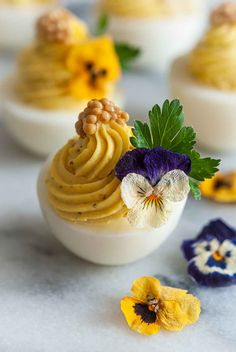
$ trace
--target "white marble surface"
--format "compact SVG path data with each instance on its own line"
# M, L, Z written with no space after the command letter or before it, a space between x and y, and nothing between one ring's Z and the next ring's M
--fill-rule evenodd
M0 318L0 352L101 352L105 351L122 352L132 351L179 352L195 351L236 352L236 287L217 289L199 288L189 280L186 274L186 264L179 249L182 239L193 237L208 220L221 216L232 225L236 226L236 206L220 206L206 200L199 202L189 199L182 219L177 229L161 248L145 259L131 265L118 267L108 267L96 266L76 258L61 246L50 234L41 216L36 196L35 188L36 178L42 161L24 152L9 137L0 121ZM128 294L132 281L143 275L155 275L165 284L185 288L200 298L202 302L202 313L198 323L188 327L180 333L170 333L162 331L159 335L151 337L143 337L129 330L119 309L119 301L121 297ZM134 117L141 117L155 102L162 102L167 95L167 89L164 79L151 74L141 74L131 73L125 77L123 84L128 96L127 107ZM3 78L12 67L12 62L9 58L0 56L0 77ZM236 155L223 156L223 169L236 167Z
M159 352L188 352L191 344L191 351L234 352L236 344L236 287L215 290L196 287L186 276L186 264L179 249L182 239L194 236L208 220L220 216L236 227L235 213L236 206L221 206L205 200L199 202L189 199L181 222L175 232L161 248L145 259L131 265L118 267L103 267L93 265L78 259L64 249L50 234L41 216L35 192L35 182L42 160L36 159L16 146L7 134L1 123L0 138L0 300L0 352L67 352L138 351L151 350ZM128 294L132 280L143 275L156 275L165 284L186 288L199 297L202 302L202 313L199 322L180 333L172 333L162 332L158 335L149 338L137 335L128 329L119 308L119 301L122 296ZM161 102L167 94L163 79L150 75L138 75L134 73L125 77L124 86L128 93L128 106L147 110L154 102ZM235 167L236 159L233 155L223 157L223 168ZM11 65L11 61L1 58L0 65L0 73L2 78Z

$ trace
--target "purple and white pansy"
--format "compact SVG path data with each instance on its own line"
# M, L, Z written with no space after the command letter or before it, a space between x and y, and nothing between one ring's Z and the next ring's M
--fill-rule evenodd
M204 227L200 234L194 240L187 240L182 243L182 250L186 259L188 262L188 272L194 281L203 286L215 287L226 286L236 284L236 230L230 227L218 218L217 220L211 221L208 225Z
M128 152L122 157L116 167L116 175L121 181L121 195L124 202L129 210L127 218L131 225L138 228L149 227L157 228L165 224L168 220L175 207L178 207L178 203L185 200L190 190L188 174L191 172L191 159L186 155L173 152L160 147L150 149L139 148Z

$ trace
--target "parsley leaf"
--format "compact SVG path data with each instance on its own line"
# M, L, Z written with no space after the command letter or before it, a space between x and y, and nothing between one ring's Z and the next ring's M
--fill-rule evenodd
M189 179L189 183L190 189L192 193L194 198L197 200L201 200L201 189L200 191L198 183L191 179Z
M179 100L174 100L170 103L167 99L163 105L162 109L156 104L149 113L149 117L153 141L152 147L161 146L166 149L172 150L172 151L186 154L191 151L196 142L195 140L196 134L192 127L183 127L184 118L182 105L181 107Z
M183 126L184 120L183 108L178 99L172 101L166 100L161 108L159 105L155 105L149 113L150 128L147 123L143 123L139 121L135 121L133 132L133 137L131 137L131 142L134 147L139 148L146 148L150 149L160 146L168 150L179 153L188 155L191 160L192 169L189 175L192 179L190 181L190 187L193 194L196 199L200 199L201 192L200 191L197 183L192 180L203 181L208 178L210 178L218 171L218 167L220 163L220 160L208 158L201 158L200 154L193 149L196 143L196 134L193 128Z
M99 17L97 21L95 32L95 35L98 36L103 34L107 31L109 23L109 18L107 14L106 13L102 13Z
M189 176L199 181L203 181L207 178L211 178L218 170L217 166L218 167L220 163L220 160L208 158L201 158L199 153L193 150L190 154L189 156L191 160L192 168L190 173Z
M175 137L172 141L171 150L175 152L186 154L188 154L193 148L196 142L196 134L193 128L191 127L182 127L178 134Z
M145 148L149 149L151 144L151 135L148 124L147 123L143 123L140 121L135 121L134 124L133 135L134 133L135 139L133 136L132 140L134 144L135 143L138 141L138 145L136 145L136 147L141 148Z
M136 47L134 47L125 43L119 42L115 42L115 49L120 61L121 68L125 71L129 69L130 63L140 55L140 49Z
M170 103L167 99L163 105L162 109L156 104L149 113L149 117L150 123L153 139L153 146L162 146L168 150L171 146L171 142L180 130L183 123L182 105L181 107L178 100L174 100Z

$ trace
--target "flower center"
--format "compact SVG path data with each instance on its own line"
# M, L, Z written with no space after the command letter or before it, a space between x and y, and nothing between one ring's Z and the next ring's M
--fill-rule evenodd
M106 69L100 69L100 70L95 68L95 64L93 62L87 61L85 64L85 69L89 72L90 78L90 82L92 85L96 83L97 79L100 77L106 77L108 73Z
M154 297L153 296L153 295L148 294L146 299L146 303L137 303L133 306L135 314L141 317L142 321L148 324L156 323L157 313L159 310L159 300Z
M149 310L154 312L157 313L160 307L159 306L159 300L157 298L153 297L153 295L148 294L147 297L147 302Z
M218 261L222 261L224 258L220 253L218 250L214 252L212 256L214 260Z
M147 324L152 324L156 322L156 315L155 311L150 309L148 304L142 303L136 303L133 307L135 314L141 318L142 322L143 322Z
M156 299L151 299L149 300L148 301L148 306L149 310L154 311L156 313L158 312L159 308L160 308L158 303L160 302Z
M144 202L144 207L148 207L147 208L150 206L154 206L153 205L157 208L158 206L162 211L163 207L162 197L161 195L157 195L153 193L152 194L146 195L146 197L144 199L143 204Z
M158 201L161 197L160 196L155 194L152 194L148 196L147 199L149 201L153 202Z
M229 190L232 186L232 182L228 179L224 178L226 179L218 179L214 182L213 186L214 190L218 190L222 188L229 188Z

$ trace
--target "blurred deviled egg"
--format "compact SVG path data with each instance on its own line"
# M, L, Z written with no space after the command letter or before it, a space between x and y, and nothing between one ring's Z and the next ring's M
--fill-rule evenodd
M18 49L22 47L26 44L33 39L35 21L45 12L52 8L55 4L57 0L0 0L0 47L7 49Z
M177 96L182 100L184 105L188 123L192 125L198 133L198 140L201 145L208 149L225 152L236 152L236 120L235 116L236 104L236 67L235 63L236 53L236 3L232 2L226 2L215 8L210 17L210 27L197 45L189 55L177 59L173 65L171 73L170 82L172 96Z
M73 135L76 112L82 110L86 105L87 100L107 96L122 105L123 95L117 87L117 82L121 75L120 62L115 50L113 40L108 36L90 37L86 25L71 13L63 9L56 9L42 16L38 21L35 42L20 54L15 73L5 81L4 88L3 115L7 129L14 139L31 152L41 155L45 155L56 149Z
M169 67L172 60L191 49L200 35L204 21L203 8L204 1L200 0L119 0L115 1L105 0L101 0L100 9L101 12L108 15L108 28L115 40L122 42L124 41L141 49L141 53L137 66L151 70L166 71Z

